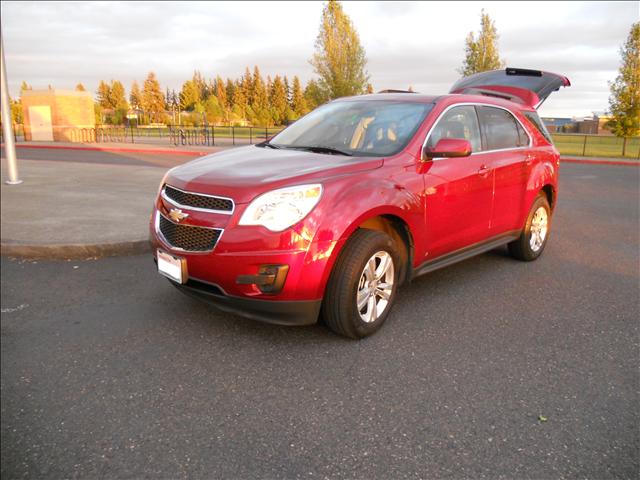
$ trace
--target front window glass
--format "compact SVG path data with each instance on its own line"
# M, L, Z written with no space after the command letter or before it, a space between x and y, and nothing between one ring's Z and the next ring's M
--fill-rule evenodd
M314 151L321 153L341 153L357 156L388 156L400 152L411 139L433 105L423 103L361 100L353 101L332 102L315 110L299 120L271 139L270 145L277 148L287 148Z
M427 149L433 149L439 140L444 138L463 139L470 141L473 153L481 150L481 140L478 120L474 106L461 106L453 108L446 112L432 131L429 137L427 144Z

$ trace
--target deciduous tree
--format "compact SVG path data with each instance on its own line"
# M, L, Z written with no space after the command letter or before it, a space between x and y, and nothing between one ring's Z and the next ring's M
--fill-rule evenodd
M469 33L465 41L465 58L463 61L463 66L458 70L462 75L467 76L480 72L499 69L504 67L504 63L500 58L497 45L498 37L497 29L488 14L483 9L481 12L481 28L477 36L472 32Z
M323 10L320 28L315 45L315 52L310 62L319 76L318 85L320 96L323 101L340 97L361 94L365 91L366 85L369 77L365 69L367 61L365 51L360 42L358 34L349 18L343 10L341 3L336 0L329 0Z
M630 31L625 44L620 48L621 64L616 80L610 83L611 95L609 99L609 107L612 118L608 125L615 135L622 137L636 136L640 134L640 22L633 24Z
M86 91L86 89L82 83L78 83L75 87L75 91Z
M306 102L309 109L313 109L325 102L324 96L319 87L318 83L314 80L310 80L307 84L304 91L304 97Z

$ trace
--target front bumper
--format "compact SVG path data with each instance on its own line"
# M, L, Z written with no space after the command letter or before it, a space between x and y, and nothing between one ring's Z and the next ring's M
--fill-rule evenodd
M251 319L273 324L292 326L312 325L317 322L322 301L318 300L304 301L279 301L245 298L226 295L213 286L191 279L185 284L178 284L169 280L177 288L185 294L211 304L223 311L243 316Z
M212 251L197 252L181 250L172 246L158 230L157 214L162 213L166 218L167 208L162 199L158 199L150 224L150 238L154 253L159 249L186 260L186 284L173 284L184 293L212 304L223 310L265 322L284 325L309 325L317 322L325 287L333 261L333 253L343 242L332 240L315 241L311 226L303 222L295 228L280 232L271 232L261 227L237 225L236 221L241 212L232 216L193 211L189 211L189 217L179 224L222 229L223 233ZM264 278L275 278L273 288L261 284ZM241 211L244 205L238 205Z

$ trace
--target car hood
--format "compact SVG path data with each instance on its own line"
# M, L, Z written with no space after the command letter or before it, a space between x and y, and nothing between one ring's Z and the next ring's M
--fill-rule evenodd
M298 150L276 149L248 146L230 149L200 158L172 169L167 176L166 183L184 190L232 198L237 203L247 203L260 194L273 189L289 185L317 182L323 179L339 175L351 174L381 167L384 159L377 157L352 157L339 155L321 154Z

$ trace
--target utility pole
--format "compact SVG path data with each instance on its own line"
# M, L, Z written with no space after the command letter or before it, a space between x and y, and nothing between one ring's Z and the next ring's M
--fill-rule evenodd
M12 129L12 121L10 107L10 100L8 88L3 41L1 31L0 33L0 51L1 73L0 85L1 101L1 115L3 127L4 145L8 168L8 180L5 182L10 185L15 185L23 182L18 177L18 173L14 137Z

